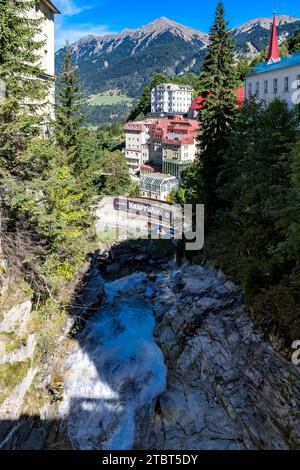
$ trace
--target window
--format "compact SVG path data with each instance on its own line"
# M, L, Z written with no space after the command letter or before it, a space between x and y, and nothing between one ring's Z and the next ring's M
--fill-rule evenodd
M289 90L289 77L285 77L284 80L284 92L288 92Z
M255 94L258 95L259 95L259 92L260 86L259 82L256 82L255 90Z
M268 81L266 81L268 80L264 81L264 94L268 94Z
M278 79L274 79L273 82L273 90L274 94L277 94L278 92Z
M248 87L249 98L250 97L252 96L252 84L250 83Z

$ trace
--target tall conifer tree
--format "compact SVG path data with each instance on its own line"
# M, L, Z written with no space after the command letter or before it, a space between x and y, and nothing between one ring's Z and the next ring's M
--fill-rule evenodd
M29 18L28 12L36 7L36 2L32 0L1 0L0 5L0 81L2 82L3 94L0 104L0 170L3 178L5 172L18 175L23 172L18 158L19 154L25 149L32 137L41 131L38 125L41 118L40 107L45 106L48 93L47 83L39 78L43 76L38 52L44 44L36 39L40 30L41 20Z
M69 162L75 162L77 157L78 149L79 130L86 117L83 112L84 102L80 84L78 69L73 59L70 45L67 43L61 74L58 77L57 85L58 91L57 96L56 119L55 127L56 131L56 139L61 148L67 152Z
M217 7L214 23L210 31L210 45L201 77L201 86L206 97L205 103L199 114L200 128L198 143L198 169L199 175L198 194L199 202L205 202L207 219L211 221L221 204L218 197L219 174L223 161L223 156L228 147L228 139L235 114L236 102L235 90L237 86L237 75L234 60L234 47L230 32L224 18L224 6L220 1Z

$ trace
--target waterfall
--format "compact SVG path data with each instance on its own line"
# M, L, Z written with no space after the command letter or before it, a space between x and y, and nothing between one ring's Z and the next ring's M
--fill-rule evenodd
M151 299L155 285L149 281L145 273L137 273L106 284L103 305L86 326L78 338L78 344L66 363L67 375L63 402L60 407L60 414L67 419L69 436L75 448L84 449L130 449L134 441L136 409L150 403L166 389L166 370L162 353L153 340L155 321Z

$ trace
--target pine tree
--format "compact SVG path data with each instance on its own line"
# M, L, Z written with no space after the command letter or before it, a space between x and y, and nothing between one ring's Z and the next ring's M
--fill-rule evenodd
M299 52L300 50L300 30L297 30L293 36L288 40L288 48L290 53Z
M289 110L287 104L278 100L271 102L267 109L263 103L252 100L245 103L235 123L221 178L227 182L218 191L219 196L223 199L226 210L221 212L219 221L221 221L220 236L232 241L232 256L242 257L244 262L244 269L247 263L254 263L269 281L274 271L278 277L284 268L285 258L285 240L294 225L293 220L291 199L291 154L296 138L296 113ZM293 202L297 201L296 194L292 195ZM262 277L258 284L263 285Z
M102 189L102 194L113 195L113 194L120 195L125 193L129 188L131 183L131 179L129 173L127 164L123 154L119 151L114 151L116 152L107 153L103 167L103 172L107 175L104 175L104 183Z
M23 156L33 139L41 133L42 110L46 109L48 96L48 88L51 83L41 79L43 73L39 58L39 52L45 42L36 40L40 32L41 20L31 18L29 12L35 8L36 0L1 0L0 5L0 134L0 216L2 220L0 237L5 233L6 241L13 247L17 238L21 236L26 238L26 243L31 244L30 237L25 235L26 229L31 230L20 209L22 201L26 194L28 171L30 172L31 161L24 162ZM22 258L22 254L12 248L12 252ZM23 188L22 194L19 189Z
M84 106L84 102L80 84L78 69L73 60L71 49L67 42L64 60L62 66L62 73L58 76L57 85L58 92L57 97L55 132L57 142L61 148L67 152L69 162L75 162L78 155L78 140L80 128L86 117L82 111Z
M46 105L45 101L48 94L48 87L45 81L39 79L44 74L40 66L38 52L43 45L43 41L37 41L36 37L40 30L40 20L28 18L28 12L35 7L36 2L32 0L0 0L0 79L4 93L0 105L0 168L2 179L9 172L17 176L22 176L22 166L18 158L20 154L29 143L32 137L38 134L42 130L38 125L41 120L40 108Z
M291 190L289 194L289 198L281 214L280 227L286 238L285 242L279 245L276 254L283 260L287 259L291 263L292 261L300 272L300 141L297 140L291 153Z
M224 18L224 5L220 2L217 7L214 23L210 31L210 44L207 56L204 63L203 72L201 76L201 86L206 97L205 103L199 114L200 130L198 142L198 160L199 188L197 197L198 201L205 204L207 217L210 222L221 205L218 197L219 175L223 162L223 156L228 147L228 141L236 109L236 99L235 90L237 86L237 75L234 63L234 49L231 35Z

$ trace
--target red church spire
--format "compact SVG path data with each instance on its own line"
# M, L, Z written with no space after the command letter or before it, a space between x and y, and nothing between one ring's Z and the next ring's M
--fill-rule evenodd
M266 61L268 63L273 63L278 62L281 60L279 52L278 40L277 35L276 13L277 12L274 12L272 31L269 49L268 55Z

